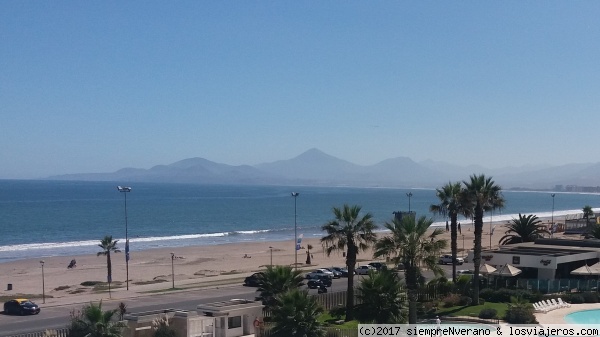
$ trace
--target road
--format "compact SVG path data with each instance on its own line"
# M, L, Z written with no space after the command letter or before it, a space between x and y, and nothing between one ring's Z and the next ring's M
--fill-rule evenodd
M114 298L103 302L103 310L116 309L120 302L124 302L127 306L129 313L133 313L169 309L195 310L197 305L239 298L253 300L256 295L256 288L239 285L229 285L216 288L192 290L162 294L155 294L136 298L118 299ZM0 337L5 337L14 335L51 329L64 328L69 323L71 312L79 310L87 303L79 303L60 306L46 307L42 305L40 314L33 316L18 316L0 315ZM329 292L342 291L346 289L347 282L346 278L333 280L332 288L328 288ZM451 265L442 266L447 275L451 275ZM464 264L456 269L473 269L472 264ZM423 275L428 279L433 276L431 272L427 271ZM355 284L359 283L361 278L366 277L356 275ZM316 294L316 289L309 292Z

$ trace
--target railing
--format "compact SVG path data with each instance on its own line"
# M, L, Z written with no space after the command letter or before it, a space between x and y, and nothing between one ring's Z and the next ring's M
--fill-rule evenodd
M40 332L28 333L13 335L7 335L2 337L68 337L68 329L66 328L62 328L60 329L51 329L44 331Z
M596 276L595 278L586 280L582 279L559 279L551 280L529 279L516 279L516 287L549 294L554 293L570 292L589 291L598 291L600 283Z

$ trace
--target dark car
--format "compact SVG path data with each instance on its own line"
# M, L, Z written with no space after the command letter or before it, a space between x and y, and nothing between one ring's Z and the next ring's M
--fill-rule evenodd
M336 271L339 272L341 277L347 277L348 275L348 270L346 268L338 267L332 267L331 269Z
M378 271L385 270L387 269L387 265L383 263L379 262L372 262L368 264L373 267Z
M4 303L4 314L16 314L21 315L32 314L39 314L41 308L36 304L27 299L14 299Z
M332 268L323 268L327 270L328 270L333 273L333 278L340 278L342 276L342 272L335 269L336 268L330 267Z
M261 273L255 273L250 276L249 276L244 279L244 286L257 287L259 286L259 280Z
M331 278L325 277L320 277L318 278L309 280L307 284L308 288L311 289L316 289L322 286L325 287L331 287L332 283Z

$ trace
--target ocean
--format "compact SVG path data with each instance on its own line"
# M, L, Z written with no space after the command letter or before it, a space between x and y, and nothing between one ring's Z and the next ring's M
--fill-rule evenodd
M429 206L437 201L434 189L352 188L340 187L272 186L231 186L136 183L126 195L128 236L132 256L136 251L154 248L206 245L241 242L294 240L294 215L296 214L298 234L305 238L322 236L321 226L333 218L331 209L346 204L361 205L364 212L370 212L380 227L393 218L393 211L409 211L409 200L407 193L411 193L410 210L433 218L438 226L445 226L445 219L429 212ZM106 235L112 235L124 248L125 236L125 194L117 190L118 183L27 180L0 180L0 262L51 256L68 256L97 253L99 241ZM486 214L488 222L491 216L494 221L509 220L519 213L551 217L553 201L550 192L523 192L503 191L507 206L500 212ZM581 213L581 209L587 204L595 208L600 204L599 194L557 193L554 199L554 217L559 220L567 214ZM299 192L295 201L290 192ZM464 220L463 226L469 225L470 220Z

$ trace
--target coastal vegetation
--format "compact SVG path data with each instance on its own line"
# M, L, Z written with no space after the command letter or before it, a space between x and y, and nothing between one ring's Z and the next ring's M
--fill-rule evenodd
M484 212L503 208L505 201L501 192L501 187L496 184L491 177L486 177L482 174L478 175L472 174L469 181L462 181L465 186L466 200L469 209L472 209L472 213L474 221L474 234L473 261L474 267L472 293L472 302L476 305L479 303L480 271L482 245L483 223Z
M352 206L346 204L340 208L334 207L332 210L335 218L326 224L321 229L327 233L320 241L326 246L325 251L328 257L333 251L341 251L345 253L346 259L346 265L348 270L347 285L346 314L345 321L353 320L354 300L354 275L357 259L359 252L368 250L377 240L374 230L377 228L373 221L371 213L367 213L361 216L361 207L356 205Z
M69 337L123 337L122 331L126 326L124 323L113 320L113 318L117 313L118 309L104 311L102 308L102 300L98 304L92 303L83 307L82 311L76 312L72 312L71 317L71 321L68 328L68 333Z
M458 232L457 227L459 215L470 216L470 208L468 202L466 199L466 192L459 181L454 183L449 183L440 188L436 189L436 196L439 200L439 204L434 204L430 206L430 211L441 215L450 219L451 248L452 264L452 281L456 282L457 277L456 273L457 247L457 240Z
M417 293L419 286L419 277L421 273L420 269L422 265L433 271L435 275L442 275L443 271L437 263L440 252L447 246L446 240L436 238L443 233L443 230L438 228L434 230L429 234L428 229L434 221L423 216L417 219L413 216L406 216L400 220L395 218L390 222L386 223L385 227L390 230L391 234L380 239L375 245L374 257L390 257L394 263L401 263L404 267L409 306L408 324L417 324Z
M542 223L542 221L535 215L525 215L519 214L517 219L512 219L509 224L504 236L499 240L499 244L502 245L526 242L533 242L538 238L542 238L545 234L549 235L550 233Z
M257 291L260 295L256 299L262 301L266 308L270 310L274 308L277 304L277 296L298 288L304 285L303 278L300 271L294 269L290 266L268 266L266 270L258 274L258 287Z
M400 279L397 272L387 269L385 269L377 273L370 273L367 278L362 280L357 288L357 298L361 303L357 305L355 311L357 319L362 323L388 324L395 323L407 323L405 293L403 282Z
M273 327L270 335L276 337L301 337L310 336L321 337L325 335L325 331L323 328L323 323L318 319L324 311L322 307L318 304L315 297L309 295L307 290L293 289L277 295L272 316Z
M99 253L98 251L97 256L106 256L107 268L107 280L109 284L109 292L110 290L110 284L112 281L112 272L111 253L117 253L121 252L117 246L118 240L113 240L112 237L107 235L100 242L99 247L103 249Z

